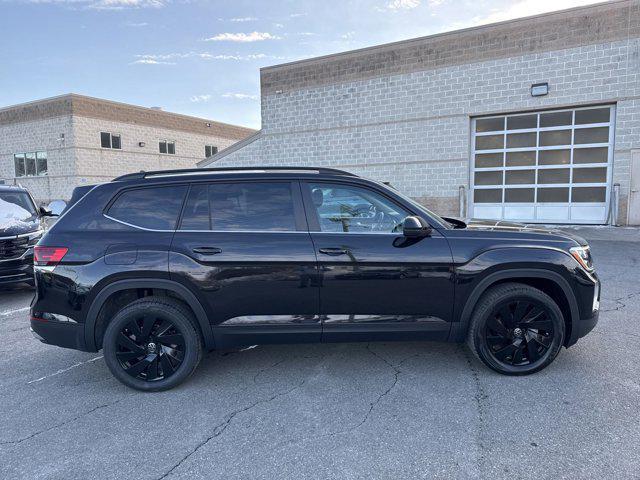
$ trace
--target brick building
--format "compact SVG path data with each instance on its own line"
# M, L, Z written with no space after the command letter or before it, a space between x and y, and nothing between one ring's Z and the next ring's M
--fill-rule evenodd
M0 109L0 178L10 183L17 182L29 189L38 202L45 202L55 199L68 199L75 185L105 182L119 175L141 170L194 167L196 163L252 134L254 130L193 117L72 94L61 96Z
M626 0L604 3L264 68L261 72L262 130L258 133L204 161L199 166L296 164L338 167L389 183L440 213L543 223L607 223L616 215L618 223L640 223L640 171L640 0Z

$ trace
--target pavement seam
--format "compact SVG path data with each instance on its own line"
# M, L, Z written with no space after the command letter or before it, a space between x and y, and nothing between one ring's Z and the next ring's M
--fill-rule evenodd
M20 439L11 441L1 441L0 445L10 445L14 446L22 443L28 440L38 436L44 433L57 429L68 424L78 420L99 410L115 405L125 398L121 398L115 401L105 404L100 405L93 408L83 413L65 421L47 428L40 430Z
M161 480L169 476L187 460L199 450L208 444L213 439L223 434L234 418L240 414L248 411L260 405L268 403L288 394L302 387L306 381L306 379L289 389L275 394L265 399L253 403L243 408L234 411L227 415L225 420L214 427L213 434L209 436L199 443L188 453L184 456L167 471L157 479Z
M476 438L476 442L478 449L477 465L479 473L479 478L484 478L483 473L485 469L486 455L489 450L484 442L486 419L486 408L485 401L488 397L482 384L480 379L480 375L468 350L464 345L460 344L459 347L470 369L474 385L476 391L473 397L478 417L478 425Z
M615 311L619 311L627 307L627 304L623 301L627 301L640 294L640 290L639 292L634 292L618 298L611 300L617 304L616 308L601 309L601 313L603 313Z

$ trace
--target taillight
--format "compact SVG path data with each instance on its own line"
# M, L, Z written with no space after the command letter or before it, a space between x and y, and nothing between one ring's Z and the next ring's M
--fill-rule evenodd
M64 247L57 247L35 246L34 249L34 264L38 266L54 266L58 264L66 254L68 252L68 248Z

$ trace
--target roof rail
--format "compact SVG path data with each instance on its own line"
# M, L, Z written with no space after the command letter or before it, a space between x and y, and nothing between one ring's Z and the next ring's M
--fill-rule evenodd
M263 167L224 167L179 169L151 171L143 171L127 174L114 178L113 181L119 181L139 179L162 176L186 175L191 174L247 172L267 172L271 171L278 172L294 172L299 171L312 173L348 176L358 176L352 173L337 169L320 167L313 167L281 166L275 167L271 166Z

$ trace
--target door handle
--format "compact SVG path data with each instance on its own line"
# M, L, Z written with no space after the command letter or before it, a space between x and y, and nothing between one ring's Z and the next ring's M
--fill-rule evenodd
M192 249L193 252L197 254L206 255L213 255L217 254L222 253L222 249L217 247L205 246L201 246L203 247L196 247Z
M348 249L336 247L330 247L328 248L321 248L320 247L319 252L326 255L335 256L344 255L350 253Z

